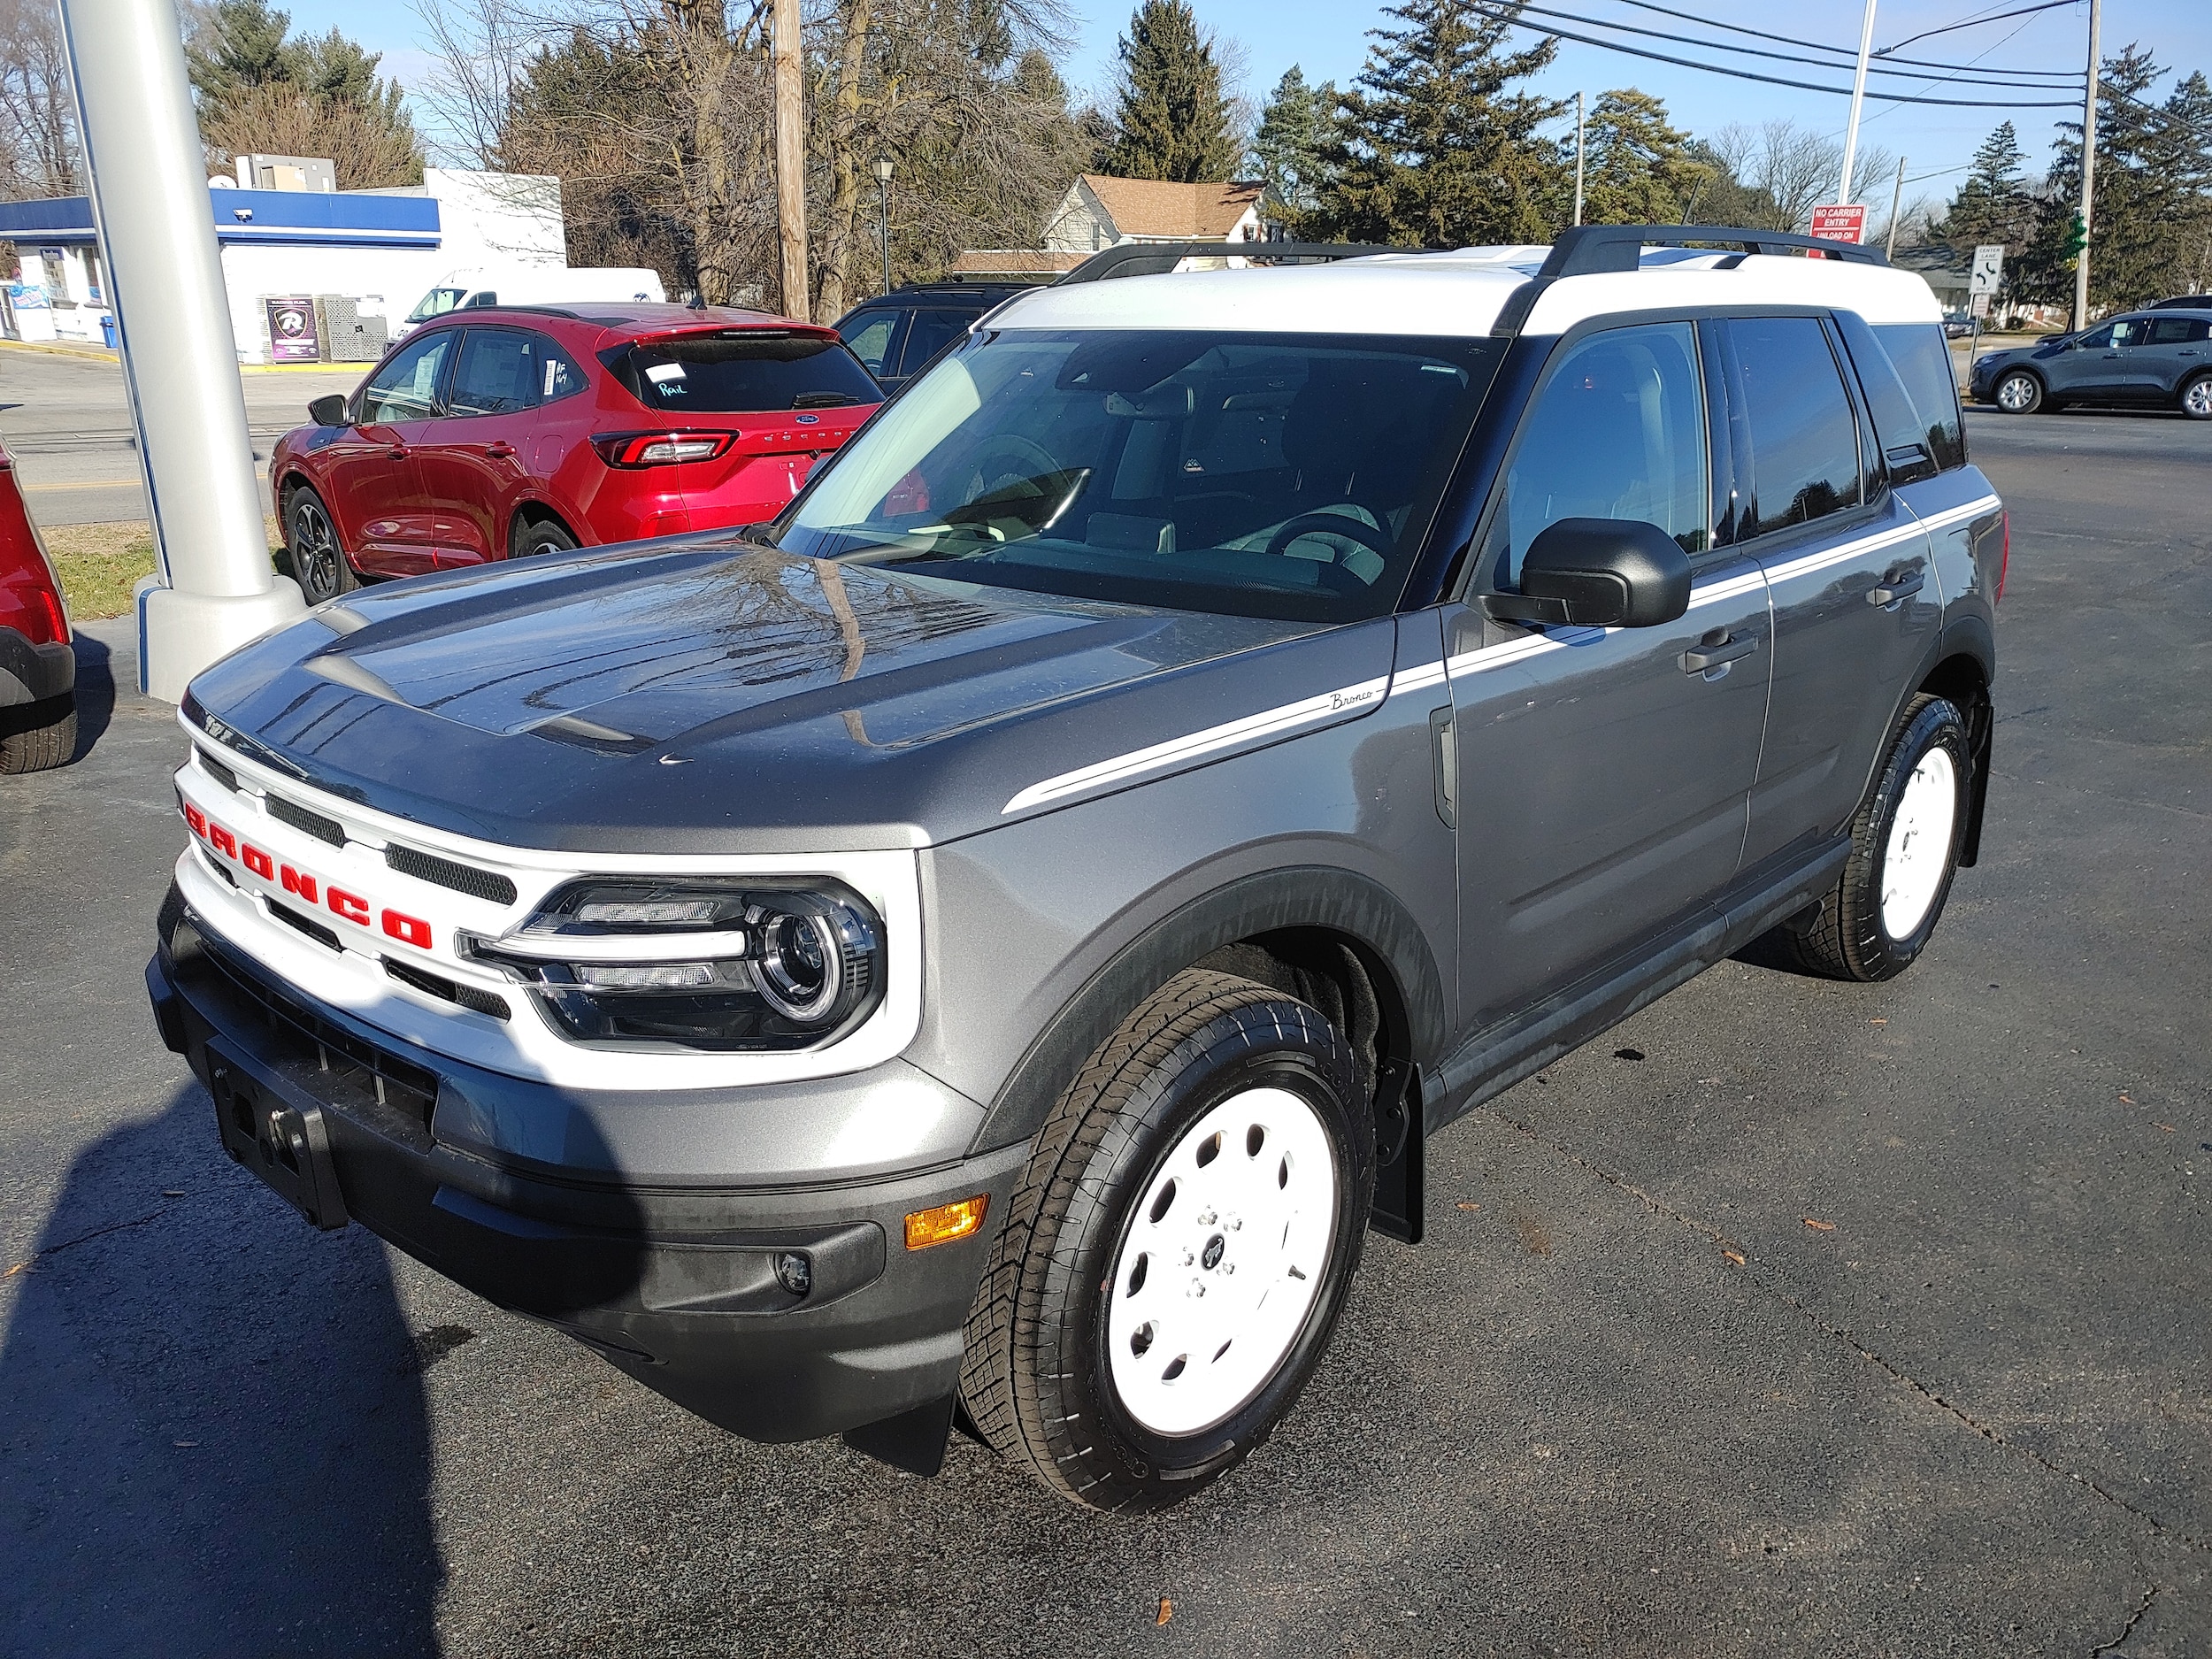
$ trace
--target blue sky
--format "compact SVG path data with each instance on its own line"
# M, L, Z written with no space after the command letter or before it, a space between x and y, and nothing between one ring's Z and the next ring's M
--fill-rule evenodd
M1566 42L1539 86L1555 96L1632 85L1664 98L1679 126L1706 134L1729 123L1789 119L1842 134L1847 99L1738 80ZM1244 92L1256 103L1294 62L1312 80L1350 81L1364 61L1367 30L1382 21L1381 6L1361 0L1193 0L1202 23L1240 50ZM1977 143L2010 113L2035 165L2046 160L2059 110L1962 109L1870 104L1861 141L1908 158L1908 196L1947 197ZM1907 49L1909 56L2011 68L2078 70L2085 56L2087 0L2072 0L2054 9L1942 35ZM2212 72L2212 6L2204 0L2105 0L2102 27L2107 54L2131 40L2147 45L2165 65ZM1709 19L1855 49L1861 12L1860 0L1669 0ZM362 7L356 0L290 0L296 26L319 32L336 26L385 55L403 84L418 82L429 68L414 12L402 6ZM1075 0L1076 41L1065 70L1073 84L1102 92L1111 82L1117 38L1133 6ZM1878 0L1874 39L1878 49L1926 29L2033 3L2030 0ZM1615 0L1540 0L1555 9L1662 30L1727 38ZM1824 73L1683 47L1675 39L1627 37L1653 50L1847 88L1848 73ZM1962 96L1990 98L2062 96L1974 90ZM1947 96L1946 88L1899 81L1896 89ZM1787 52L1775 43L1736 35L1740 44Z

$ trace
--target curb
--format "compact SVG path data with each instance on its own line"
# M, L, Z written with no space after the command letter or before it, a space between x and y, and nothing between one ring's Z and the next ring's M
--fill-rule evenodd
M98 347L56 342L35 342L0 338L0 346L11 350L60 356L119 365L119 353Z
M115 365L120 364L120 353L98 347L72 343L19 341L0 337L0 349L51 355ZM356 372L365 374L376 365L372 362L317 363L241 364L237 365L241 373L332 373Z

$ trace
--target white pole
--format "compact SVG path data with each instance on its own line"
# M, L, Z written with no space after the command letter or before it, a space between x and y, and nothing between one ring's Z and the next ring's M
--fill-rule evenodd
M2101 0L2091 0L2086 84L2083 132L2081 204L2080 210L2084 243L2077 260L2072 329L2078 331L2089 326L2091 239L2097 107L2101 67L2100 56Z
M1853 177L1859 130L1870 59L1877 0L1865 0L1862 35L1851 99L1842 161L1842 174L1837 199L1839 204L1849 204L1853 198Z
M154 528L159 573L138 585L140 687L151 695L178 703L190 677L239 646L303 612L298 588L272 570L203 155L190 96L175 0L63 0L61 11L100 242Z
M1886 257L1893 261L1898 231L1898 218L1901 198L1901 189L1906 169L1906 158L1901 156L1898 163L1893 188L1892 210L1889 219L1886 252Z
M1585 199L1585 94L1578 89L1576 96L1577 115L1576 142L1576 179L1573 224L1578 227L1583 223Z

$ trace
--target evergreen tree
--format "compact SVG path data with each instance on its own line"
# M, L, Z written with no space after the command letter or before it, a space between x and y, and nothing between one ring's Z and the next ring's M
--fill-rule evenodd
M1502 50L1520 5L1494 13L1462 0L1404 0L1384 13L1402 27L1371 31L1367 65L1351 89L1339 96L1333 134L1320 157L1325 172L1316 208L1297 220L1300 234L1434 247L1548 241L1556 228L1561 196L1558 146L1537 138L1536 128L1559 114L1563 104L1513 88L1552 62L1557 41L1548 38L1519 53Z
M1316 205L1317 189L1326 174L1323 153L1329 139L1337 89L1332 81L1310 86L1295 64L1280 79L1263 108L1252 143L1252 159L1256 174L1266 185L1266 212L1278 222L1286 222Z
M1233 177L1242 155L1210 37L1201 30L1187 0L1142 0L1118 46L1122 68L1114 139L1102 160L1107 170L1118 176L1184 182L1225 180Z
M1585 223L1671 224L1680 222L1694 192L1709 183L1712 169L1694 157L1687 137L1671 127L1663 100L1631 88L1601 93L1590 111L1585 130ZM1572 169L1571 138L1562 159L1563 168Z
M196 93L201 135L215 165L244 152L331 155L342 189L421 181L423 150L397 83L377 75L380 55L366 51L334 29L321 38L292 39L288 13L271 9L265 0L220 0L198 13L187 46L188 67Z
M2007 248L2003 294L2008 297L2017 287L2020 257L2037 234L2043 209L2029 189L2023 171L2024 156L2012 122L2002 122L1977 150L1967 178L1941 219L1929 225L1925 240L1949 249L1955 257L1970 259L1975 246L1995 243Z

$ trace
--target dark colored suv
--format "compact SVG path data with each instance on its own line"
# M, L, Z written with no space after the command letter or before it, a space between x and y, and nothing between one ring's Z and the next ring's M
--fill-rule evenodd
M1603 227L1557 244L1060 285L1018 298L906 390L763 530L365 592L250 646L196 680L181 714L193 752L176 779L188 833L148 979L161 1031L211 1089L224 1146L324 1228L359 1222L468 1287L570 1331L634 1379L733 1432L770 1441L833 1433L907 1468L934 1471L955 1419L1065 1498L1108 1511L1164 1507L1221 1476L1268 1439L1326 1350L1371 1228L1419 1240L1425 1137L1746 946L1840 981L1887 979L1927 950L1957 869L1976 860L1989 764L2004 509L1968 457L1938 308L1924 282L1864 250L1755 231Z
M905 287L854 307L835 323L838 334L887 393L896 390L948 347L962 338L975 321L1004 301L1029 291L1047 280L1041 277L1038 283L952 281Z
M2113 318L2091 329L2044 341L2033 346L1986 353L1972 364L1969 386L1974 398L2009 414L2047 412L2075 403L2177 409L2192 419L2212 419L2212 307L2193 310L2168 305Z

